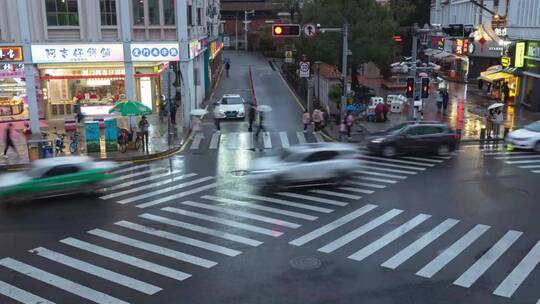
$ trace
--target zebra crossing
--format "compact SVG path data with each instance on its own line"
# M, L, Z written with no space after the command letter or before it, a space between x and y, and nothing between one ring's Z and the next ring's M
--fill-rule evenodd
M413 275L428 280L447 279L450 275L454 286L464 288L480 287L484 289L488 284L492 295L507 298L519 298L520 288L534 288L535 278L533 274L540 261L540 241L536 241L524 236L524 232L513 230L505 231L488 225L467 223L454 218L441 218L428 214L415 214L399 209L382 210L383 208L375 204L366 204L339 218L309 232L296 236L287 243L296 247L307 247L325 254L334 254L361 263L377 264L381 267L389 270L409 272ZM540 299L540 292L536 293Z
M317 132L305 132L299 131L290 133L285 131L267 132L262 132L260 138L256 137L253 132L237 132L223 133L220 131L215 131L210 135L206 135L202 132L196 132L193 136L189 151L216 150L224 149L229 150L247 150L262 149L287 148L292 145L309 143L326 142L321 133Z
M540 155L538 152L526 151L506 150L503 144L491 146L492 145L482 145L478 146L474 145L468 147L474 148L478 148L482 153L483 157L495 160L504 162L506 165L515 166L518 168L522 169L534 174L540 174Z

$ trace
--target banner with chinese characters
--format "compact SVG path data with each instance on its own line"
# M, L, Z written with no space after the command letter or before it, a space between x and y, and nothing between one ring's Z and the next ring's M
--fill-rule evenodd
M93 122L85 122L85 135L87 148L87 152L100 152L100 133L99 122L95 121L95 122L91 121Z
M33 62L38 64L41 63L58 63L81 62L109 62L124 61L123 44L97 44L65 45L61 45L32 45L31 48Z
M0 46L0 62L12 62L23 61L23 52L22 47L18 46Z
M115 118L106 118L104 121L105 129L104 134L105 132L105 141L106 151L109 152L117 151L118 146L117 143L118 135L117 122Z
M179 61L179 43L134 43L130 45L130 49L132 61Z

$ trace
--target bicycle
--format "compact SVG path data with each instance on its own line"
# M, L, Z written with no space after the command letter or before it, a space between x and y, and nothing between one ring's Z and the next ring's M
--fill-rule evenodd
M144 136L143 132L137 131L136 133L137 135L135 141L135 146L137 151L142 151L144 148L143 144L144 140Z
M129 138L129 134L127 130L120 130L120 134L118 138L118 142L119 150L121 153L125 153L126 152L128 148Z
M70 153L73 154L77 152L78 150L78 140L80 133L75 131L71 137L70 136L71 141L69 149L70 149Z

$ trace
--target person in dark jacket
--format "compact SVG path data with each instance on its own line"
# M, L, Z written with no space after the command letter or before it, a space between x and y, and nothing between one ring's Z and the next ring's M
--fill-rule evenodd
M7 153L10 147L11 148L16 152L17 156L19 156L19 154L16 148L12 139L11 132L12 132L13 124L9 122L8 126L5 131L5 136L4 140L5 146L4 150L3 157L7 159L8 158Z
M252 102L249 106L248 118L249 124L248 131L251 132L252 132L253 128L253 124L256 118L256 111L255 106Z

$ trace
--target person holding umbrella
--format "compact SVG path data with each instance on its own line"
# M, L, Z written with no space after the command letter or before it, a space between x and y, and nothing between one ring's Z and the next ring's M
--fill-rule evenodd
M255 104L250 102L249 107L248 117L249 121L248 132L252 132L253 130L253 124L256 119L256 111Z
M138 126L140 131L142 135L143 152L146 148L146 152L150 152L148 151L149 143L149 127L150 125L146 117L146 116L143 115L140 120Z

